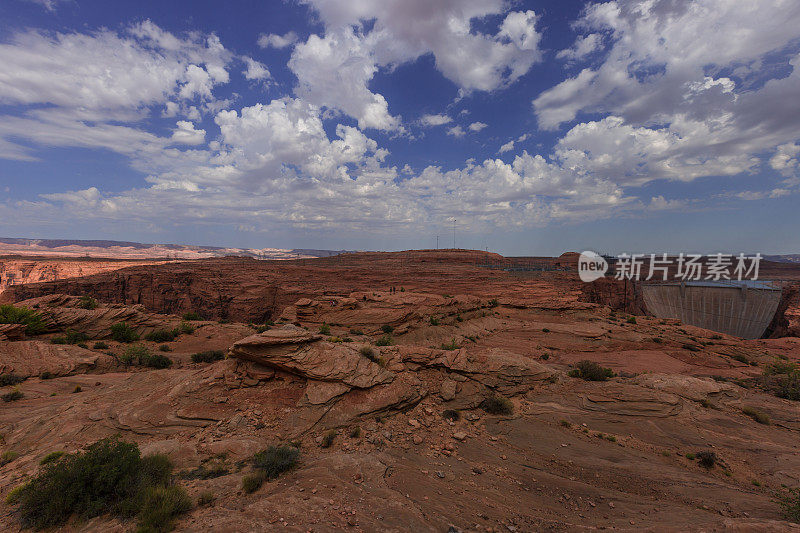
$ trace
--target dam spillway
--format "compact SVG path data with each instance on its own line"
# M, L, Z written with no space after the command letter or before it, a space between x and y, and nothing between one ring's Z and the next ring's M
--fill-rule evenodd
M680 283L655 283L642 285L642 296L647 310L656 317L678 319L683 323L747 339L761 338L770 323L780 303L782 292L780 284L768 281L691 281Z

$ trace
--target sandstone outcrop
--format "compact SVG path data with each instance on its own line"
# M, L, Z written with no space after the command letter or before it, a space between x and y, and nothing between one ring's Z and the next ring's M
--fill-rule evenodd
M13 373L22 377L28 377L39 376L46 372L53 376L60 376L93 371L108 370L116 366L116 361L112 356L71 345L55 345L39 341L32 340L15 342L0 342L0 374Z
M76 296L53 294L19 302L16 305L34 310L44 318L45 323L51 332L65 331L69 330L84 333L90 338L95 339L108 338L110 334L110 326L116 323L125 322L140 334L144 334L159 329L169 329L178 325L181 321L177 317L171 316L159 315L149 312L142 306L130 306L119 304L100 304L94 309L84 309L80 307L80 298Z

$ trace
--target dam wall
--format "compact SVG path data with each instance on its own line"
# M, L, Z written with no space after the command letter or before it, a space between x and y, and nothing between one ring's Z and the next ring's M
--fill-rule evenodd
M779 285L769 282L699 282L642 284L641 289L646 309L656 317L678 319L683 323L747 339L753 339L762 337L778 308L782 293Z

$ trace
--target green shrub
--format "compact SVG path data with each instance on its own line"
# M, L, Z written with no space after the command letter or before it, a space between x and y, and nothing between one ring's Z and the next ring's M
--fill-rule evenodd
M247 493L251 493L256 491L263 484L264 478L260 473L256 472L256 473L244 476L242 480L242 489Z
M199 494L197 501L197 506L203 506L211 504L215 499L214 494L210 491L204 491Z
M687 453L686 452L685 457L690 460L695 460L696 456L694 453Z
M378 339L375 343L375 345L380 347L385 346L390 346L393 344L393 340L391 336L387 334Z
M192 509L192 502L184 488L179 486L173 485L169 486L148 486L144 491L141 508L137 516L139 521L138 533L149 532L164 532L171 531L174 527L174 522L176 517Z
M78 393L82 392L82 390L81 386L77 385L76 386L73 390L73 393Z
M450 343L444 343L441 345L441 349L451 351L460 349L460 346L457 344L455 339L453 338Z
M442 412L443 419L444 418L448 420L455 421L456 421L460 420L461 416L460 412L454 409L447 409Z
M390 334L393 333L395 328L393 326L386 324L388 325L384 325L381 327L381 331L386 334Z
M550 331L550 329L548 328L543 328L542 331L544 333L549 333Z
M321 447L326 448L331 447L335 440L337 434L335 430L330 430L323 435L321 443Z
M353 335L364 335L364 333L361 329L355 328L350 328L349 333Z
M714 467L717 461L717 456L715 452L711 451L702 451L695 454L699 464L705 468L709 469Z
M182 319L185 321L199 321L203 320L201 316L196 312L188 312L184 314L183 313Z
M514 406L510 400L500 396L494 395L486 398L480 405L483 410L490 414L499 415L509 415L513 413Z
M87 349L89 348L87 343L81 342L77 343L76 346L80 348Z
M83 332L79 332L71 330L67 330L65 337L66 343L72 345L76 344L83 343L88 340L88 336Z
M766 366L764 370L764 375L777 375L790 374L798 371L797 365L793 362L779 360L775 360L774 362Z
M5 374L0 374L0 387L16 385L26 380L26 378L13 373L7 373Z
M440 324L439 320L435 317L431 316L429 319L429 321L430 325L435 326L439 326Z
M23 398L24 394L18 389L14 390L4 394L0 397L4 402L10 402L17 401Z
M111 335L113 340L122 343L130 343L139 340L139 334L125 322L113 324L111 327Z
M84 295L79 299L78 307L82 309L93 310L97 308L98 304L97 300L88 295Z
M751 418L760 424L768 425L772 424L771 423L770 417L765 413L753 407L749 406L745 406L742 410L743 413Z
M30 335L37 335L45 332L47 328L41 315L34 311L26 308L18 307L11 305L0 305L0 324L22 324L26 326L26 333Z
M778 502L781 507L783 516L788 520L796 523L800 523L800 488L790 488L778 496Z
M39 465L44 465L56 461L65 455L66 452L62 451L55 451L47 454L41 459Z
M498 306L499 304L499 302L497 298L493 298L488 301L488 305L490 308L494 308Z
M59 460L46 463L33 479L21 488L16 500L19 505L19 514L23 527L42 529L63 525L73 516L83 520L108 513L122 517L138 516L141 528L146 531L168 531L175 515L189 509L181 489L169 485L171 465L165 456L153 456L142 458L136 444L125 442L116 437L110 437L96 442L81 452L63 455Z
M331 331L330 327L328 324L324 323L319 326L319 333L325 335L330 335Z
M251 459L251 463L255 471L254 474L247 476L243 479L243 488L246 492L251 493L258 489L265 480L271 480L288 471L296 467L299 461L300 452L298 448L291 446L270 446L269 448L255 454Z
M129 365L134 363L139 365L157 369L169 368L172 364L172 360L165 356L160 354L151 354L146 347L139 345L128 347L120 358L124 364Z
M653 343L661 344L664 342L662 338L660 337L654 337L651 339Z
M225 353L220 350L212 350L193 354L191 358L194 363L209 363L221 360L225 358Z
M602 366L595 362L587 360L584 360L577 363L574 369L568 373L572 377L577 377L589 381L604 381L615 376L614 372L610 369Z
M40 379L45 380L51 379L55 377L54 374L48 371L45 371L40 374Z
M175 330L165 330L156 330L146 334L144 337L147 341L159 343L171 342L175 340L179 333Z
M169 345L165 344L158 346L159 351L164 352L171 352L173 351L171 347Z
M27 484L21 484L9 491L6 496L5 501L8 505L16 505L20 500L24 490Z
M360 426L355 426L350 430L349 435L350 438L360 438L362 432Z
M60 345L66 345L67 341L65 337L61 336L56 336L58 337L54 337L50 340L51 344Z
M19 457L19 452L9 450L0 454L0 466L3 466L13 461Z
M94 342L93 349L101 350L108 349L109 345L106 343L102 341Z
M176 336L179 334L191 335L196 331L196 327L188 322L181 322L174 332Z
M632 316L627 319L627 323L632 324L636 324L637 322L636 317Z
M201 465L194 469L184 473L182 473L180 477L184 479L212 479L226 475L230 473L229 469L225 465L220 464L211 466Z

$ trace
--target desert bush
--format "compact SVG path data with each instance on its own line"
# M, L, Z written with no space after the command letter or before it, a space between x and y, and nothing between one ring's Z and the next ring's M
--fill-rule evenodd
M790 374L798 371L797 365L793 362L788 361L784 361L776 359L774 362L766 366L764 370L764 375L781 375Z
M564 419L561 419L559 422L561 426L567 428L571 428L572 426L572 424L568 421Z
M390 334L393 333L395 328L393 326L386 324L388 325L384 325L381 327L381 331L386 334Z
M225 353L220 350L211 350L193 354L191 358L194 363L209 363L221 360L225 358Z
M97 300L87 295L83 295L80 299L78 303L78 307L82 309L92 310L97 308L98 304Z
M589 381L604 381L615 376L614 372L610 369L602 366L595 362L587 360L584 360L577 363L574 369L569 372L569 376L580 378Z
M627 319L627 323L632 324L637 324L637 320L636 317L632 316Z
M490 308L494 308L498 306L499 304L499 302L497 298L493 298L488 301L488 305Z
M137 516L139 523L138 531L142 533L170 531L174 528L174 522L176 517L192 509L192 502L183 486L170 485L168 486L150 486L145 489L140 510Z
M183 313L182 319L185 321L199 321L203 320L201 316L196 312L191 311L193 312L188 312L184 314Z
M485 411L490 414L499 415L509 415L513 413L514 406L510 400L500 396L495 395L485 398L479 406Z
M654 337L651 339L653 343L661 344L664 342L662 338L660 337Z
M699 464L705 468L709 469L714 467L718 459L716 453L712 451L702 451L695 454Z
M260 334L272 328L268 325L262 325L257 327L256 328L256 332Z
M26 326L26 333L30 335L37 335L42 333L47 329L43 319L40 314L32 310L20 307L16 307L12 305L0 305L0 324L21 324Z
M735 354L731 355L731 358L739 362L746 364L750 364L750 363L749 359L745 356L741 354Z
M13 373L7 373L5 374L0 374L0 387L16 385L26 380L26 378Z
M60 345L66 345L67 343L66 338L62 336L56 336L58 337L54 337L50 340L51 344Z
M136 345L127 348L120 358L124 364L129 365L135 363L139 365L157 369L169 368L172 364L172 360L165 356L160 354L151 354L149 350L145 347L140 345Z
M5 500L6 504L10 505L14 505L18 503L27 484L23 484L14 488L7 493Z
M695 460L696 456L694 453L687 453L686 452L685 457L690 460Z
M203 491L198 495L197 504L199 506L203 506L211 504L216 499L213 493L209 491Z
M184 321L180 323L178 327L174 331L176 338L180 334L191 335L196 331L196 327L194 325Z
M104 349L108 349L109 345L106 343L102 341L94 342L93 349L103 350Z
M83 343L88 340L88 336L83 332L79 332L71 330L67 330L64 338L67 344L76 344Z
M393 340L391 336L392 335L386 334L377 340L375 343L376 346L390 346L393 344Z
M0 466L3 466L13 461L19 457L19 453L15 451L9 450L0 454Z
M165 456L153 456L142 458L136 444L124 442L117 437L111 437L95 442L83 451L62 456L59 460L46 463L36 476L21 488L16 501L19 505L19 515L23 526L41 529L63 525L74 515L79 519L87 519L107 513L123 517L138 516L141 529L148 531L168 531L174 516L191 508L181 496L182 490L169 484L171 465Z
M778 495L778 503L780 504L783 516L788 520L793 522L800 523L800 488L789 488L782 494Z
M179 334L177 330L165 330L156 330L148 333L144 336L145 340L158 343L172 342Z
M457 341L453 338L450 343L443 343L440 347L444 350L448 350L450 351L457 350L461 347L455 342Z
M356 426L350 429L349 436L351 438L360 438L362 432L360 426Z
M429 319L429 321L430 325L435 326L439 326L440 324L439 320L435 317L431 316Z
M364 335L364 333L361 329L355 328L350 328L349 333L353 335Z
M24 394L18 389L14 390L4 394L0 397L4 402L10 402L17 401L23 398Z
M62 451L55 451L47 454L41 459L39 465L44 465L56 461L65 455L66 452Z
M321 443L321 447L328 448L332 446L336 438L337 434L335 430L330 430L323 435Z
M753 407L749 406L745 406L742 410L743 413L751 418L760 424L768 425L772 424L771 423L770 417L765 413Z
M550 329L548 328L543 328L542 331L544 333L549 333L550 331Z
M545 352L546 353L542 353L540 357L541 357L542 360L548 360L550 356L549 354Z
M173 351L171 347L170 346L166 344L163 344L158 347L158 348L159 351L164 352L171 352Z
M139 334L125 322L112 324L110 329L112 340L123 343L130 343L139 340Z
M217 478L229 474L230 472L228 468L221 464L209 466L201 465L194 469L183 473L179 476L183 479L204 479L202 480Z
M319 333L323 335L330 335L331 331L330 327L328 324L324 323L319 326Z
M300 452L298 448L291 446L271 446L267 449L257 453L251 458L251 463L255 471L254 474L247 476L243 479L243 489L248 493L253 492L258 489L265 480L271 480L286 472L291 470L296 467L299 461Z
M247 493L251 493L256 491L262 485L264 480L262 476L258 473L248 475L244 476L242 480L242 489Z
M442 412L443 419L444 418L448 420L455 421L456 421L460 420L461 416L460 412L456 410L452 409L447 409Z
M72 392L74 393L78 393L82 392L82 390L81 386L77 385L76 385Z
M87 349L89 348L87 343L83 342L80 342L75 345L80 348Z
M55 377L54 374L48 371L45 371L40 374L40 379L45 380L51 379Z

